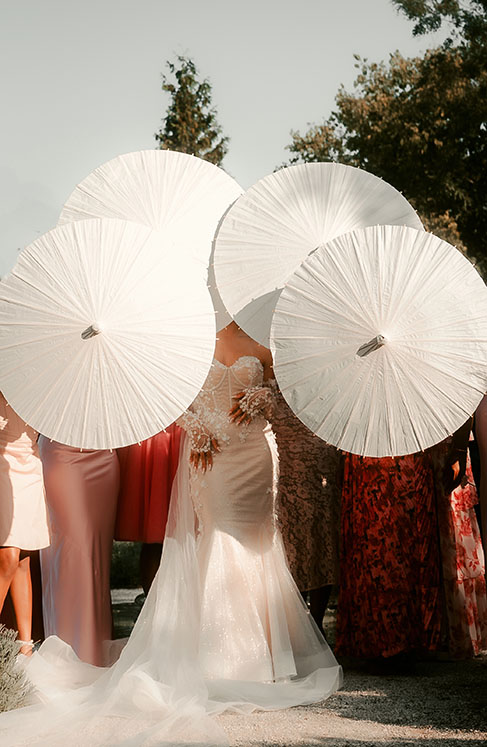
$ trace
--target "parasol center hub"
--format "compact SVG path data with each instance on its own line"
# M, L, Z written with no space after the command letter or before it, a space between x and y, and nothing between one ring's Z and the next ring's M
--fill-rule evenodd
M378 334L373 338L366 343L365 343L357 350L356 354L360 357L364 357L377 350L383 346L388 342L387 338L382 334Z
M82 339L86 340L91 338L101 333L102 331L102 325L98 322L94 322L81 333Z

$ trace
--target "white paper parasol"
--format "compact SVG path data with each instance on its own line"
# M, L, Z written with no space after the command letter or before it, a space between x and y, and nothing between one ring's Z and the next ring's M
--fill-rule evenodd
M210 293L215 313L216 333L220 331L225 327L232 322L232 318L225 306L222 300L216 284L214 268L213 255L212 253L210 260L208 271L208 286Z
M352 453L377 457L413 453L435 444L459 428L474 411L487 388L487 289L475 269L459 251L435 236L407 227L377 226L343 235L321 247L292 275L279 299L272 326L272 347L277 380L287 402L302 421L325 441Z
M225 211L242 193L242 187L222 169L202 159L183 153L166 150L144 150L119 156L98 167L76 187L66 202L59 218L58 225L86 218L116 218L138 222L158 230L167 228L177 233L179 250L200 261L207 267L212 247L213 238L219 222Z
M178 236L167 229L162 234L139 224L116 220L86 220L55 228L30 245L21 254L11 274L0 285L0 387L10 404L29 424L48 437L81 448L113 448L143 440L166 427L186 409L203 385L213 357L215 330L213 309L202 269L189 263L178 249Z
M336 163L315 163L289 167L265 177L248 190L228 211L216 235L215 248L215 270L217 285L226 308L244 330L263 345L268 345L272 315L281 290L290 275L309 254L325 242L343 233L370 225L385 224L406 225L421 229L422 224L410 204L394 187L365 171Z

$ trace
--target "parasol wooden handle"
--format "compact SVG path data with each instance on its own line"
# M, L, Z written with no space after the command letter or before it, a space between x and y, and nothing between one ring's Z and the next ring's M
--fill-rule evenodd
M85 340L89 339L101 333L102 331L101 324L94 323L86 328L81 334L81 338Z
M372 352L378 349L387 343L387 339L384 335L379 334L371 340L369 342L365 343L357 350L356 355L363 357L367 356Z

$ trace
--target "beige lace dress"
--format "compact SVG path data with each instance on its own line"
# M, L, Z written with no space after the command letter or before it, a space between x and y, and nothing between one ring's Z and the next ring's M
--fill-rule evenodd
M277 401L272 421L279 454L278 513L280 527L290 568L298 588L303 592L338 583L338 557L340 500L342 484L343 460L341 452L314 435L294 414L280 392L276 392Z

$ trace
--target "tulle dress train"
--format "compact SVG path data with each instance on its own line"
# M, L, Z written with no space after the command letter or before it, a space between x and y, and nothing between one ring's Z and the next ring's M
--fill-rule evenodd
M28 672L37 687L36 698L45 702L0 716L0 740L1 744L88 745L225 745L227 741L223 731L211 716L227 710L246 712L256 709L274 709L318 701L332 694L341 684L341 669L306 609L288 569L274 515L276 486L276 451L272 430L263 416L256 416L248 426L233 425L227 415L236 392L262 386L263 369L258 359L246 356L229 368L215 361L204 388L193 405L192 417L218 439L222 451L214 456L213 469L205 473L189 468L190 438L183 438L179 467L174 484L161 564L141 614L131 636L116 665L106 670L82 664L59 638L48 639L28 664Z

